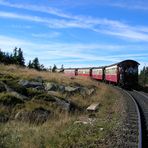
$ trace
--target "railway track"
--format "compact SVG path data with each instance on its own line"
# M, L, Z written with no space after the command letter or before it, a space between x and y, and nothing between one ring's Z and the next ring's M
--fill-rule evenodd
M122 129L123 137L122 135L123 142L121 147L133 147L144 148L148 148L148 94L146 93L134 90L130 91L123 90L119 88L116 89L119 89L121 93L127 95L124 97L126 102L126 117L123 126L123 131Z
M137 103L132 95L130 91L123 90L117 87L116 87L123 95L125 99L125 115L123 124L120 133L121 131L120 139L121 137L121 142L120 142L118 147L129 148L142 148L142 135L141 116L138 104Z
M142 135L142 146L143 148L147 148L148 146L148 97L145 93L134 90L132 91L128 91L129 94L134 98L138 105L140 111L141 119Z

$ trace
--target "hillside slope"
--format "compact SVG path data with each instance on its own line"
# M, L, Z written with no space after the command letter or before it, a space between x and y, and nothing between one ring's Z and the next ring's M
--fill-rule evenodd
M71 147L115 147L117 144L116 139L117 133L121 120L123 108L122 103L122 96L114 89L102 83L87 78L77 77L73 78L67 77L62 74L51 73L47 72L39 72L34 70L30 70L26 68L22 68L12 65L8 66L0 65L0 147ZM99 108L94 112L85 110L87 107L93 103L99 103Z

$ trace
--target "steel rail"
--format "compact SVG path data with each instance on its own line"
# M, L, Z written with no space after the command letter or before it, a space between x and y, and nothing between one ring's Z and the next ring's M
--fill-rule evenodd
M134 90L132 90L138 93L144 97L148 99L148 96L144 94L141 92Z
M139 138L138 143L138 148L142 148L142 130L141 117L140 111L137 103L132 95L128 92L124 90L123 90L133 101L136 107L137 112L138 116L138 121L139 125L138 123L139 131L139 135L138 135L139 137L138 140Z
M142 148L142 124L141 120L142 122L141 117L140 110L138 106L138 104L132 95L127 91L117 86L114 86L118 89L119 89L128 95L133 101L136 107L137 112L138 116L138 123L139 131L138 140L139 138L138 143L138 148ZM138 91L134 90L132 91L136 91L136 92Z

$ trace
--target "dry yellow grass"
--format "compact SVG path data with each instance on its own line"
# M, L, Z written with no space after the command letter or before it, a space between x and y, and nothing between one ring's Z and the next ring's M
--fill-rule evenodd
M88 87L92 86L96 88L96 92L91 96L83 96L79 94L72 95L68 98L79 106L83 107L84 110L89 105L94 102L98 102L101 104L98 111L94 113L97 119L96 124L92 126L90 125L74 125L74 121L75 121L82 117L86 117L90 114L85 111L78 111L70 113L63 111L58 108L54 108L55 114L51 117L49 121L46 122L42 125L31 125L27 123L12 121L5 124L0 124L0 147L25 147L23 148L33 147L37 148L42 147L70 147L68 146L75 147L87 147L89 140L89 144L94 144L93 147L97 147L100 146L94 143L107 137L108 133L113 132L113 128L117 126L115 121L119 121L118 113L121 110L120 105L120 95L117 91L106 85L102 83L92 80L88 78L80 77L76 77L73 79L62 74L46 72L40 72L32 69L24 68L19 67L14 65L4 66L6 65L0 65L0 74L9 75L15 77L19 79L33 79L37 77L42 77L45 81L49 81L56 82L60 84L69 85L73 85L78 84L83 86ZM35 107L43 106L45 108L50 109L51 105L45 102L39 101L33 101L35 100L25 103L26 108L31 109ZM101 132L97 132L99 127L103 127L105 130ZM59 96L65 97L65 95L58 93ZM103 147L107 146L105 141Z
M12 75L18 77L29 79L32 79L38 77L42 77L44 80L49 81L54 81L60 83L68 84L71 83L75 83L73 82L88 86L91 84L92 85L97 85L97 83L96 82L91 80L92 79L82 77L78 77L73 79L70 78L72 77L68 77L63 74L59 73L53 73L46 71L48 72L43 72L37 71L33 69L30 69L21 67L14 65L8 65L8 66L1 64L0 67L0 73L5 74Z

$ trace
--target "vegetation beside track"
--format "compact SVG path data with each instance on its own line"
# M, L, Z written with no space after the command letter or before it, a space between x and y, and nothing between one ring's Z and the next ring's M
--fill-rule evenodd
M32 70L25 68L17 67L13 65L8 66L0 65L0 117L7 120L3 120L0 124L0 147L107 147L111 147L116 145L116 138L118 129L122 120L122 110L123 112L122 99L120 93L111 87L88 78L77 77L73 78L67 77L62 74L51 73L47 72L40 72ZM36 81L38 78L44 82L42 83L52 82L52 83L64 86L77 87L88 89L88 90L92 88L96 91L89 95L84 95L79 92L72 93L68 94L64 92L58 91L51 91L51 94L47 91L42 90L34 88L28 88L21 86L19 82L22 80L32 81ZM42 111L49 111L50 115L48 119L44 122L38 124L39 121L35 119L34 123L26 121L16 120L16 115L21 112L28 114L27 113L33 112L37 109L42 109ZM62 108L52 100L52 97L57 97L74 103L77 108L71 111L67 111ZM101 103L98 109L96 112L89 112L85 110L90 104L95 102ZM16 93L6 90L4 84L11 88ZM22 96L27 98L25 101L21 98ZM34 118L37 116L30 116Z

